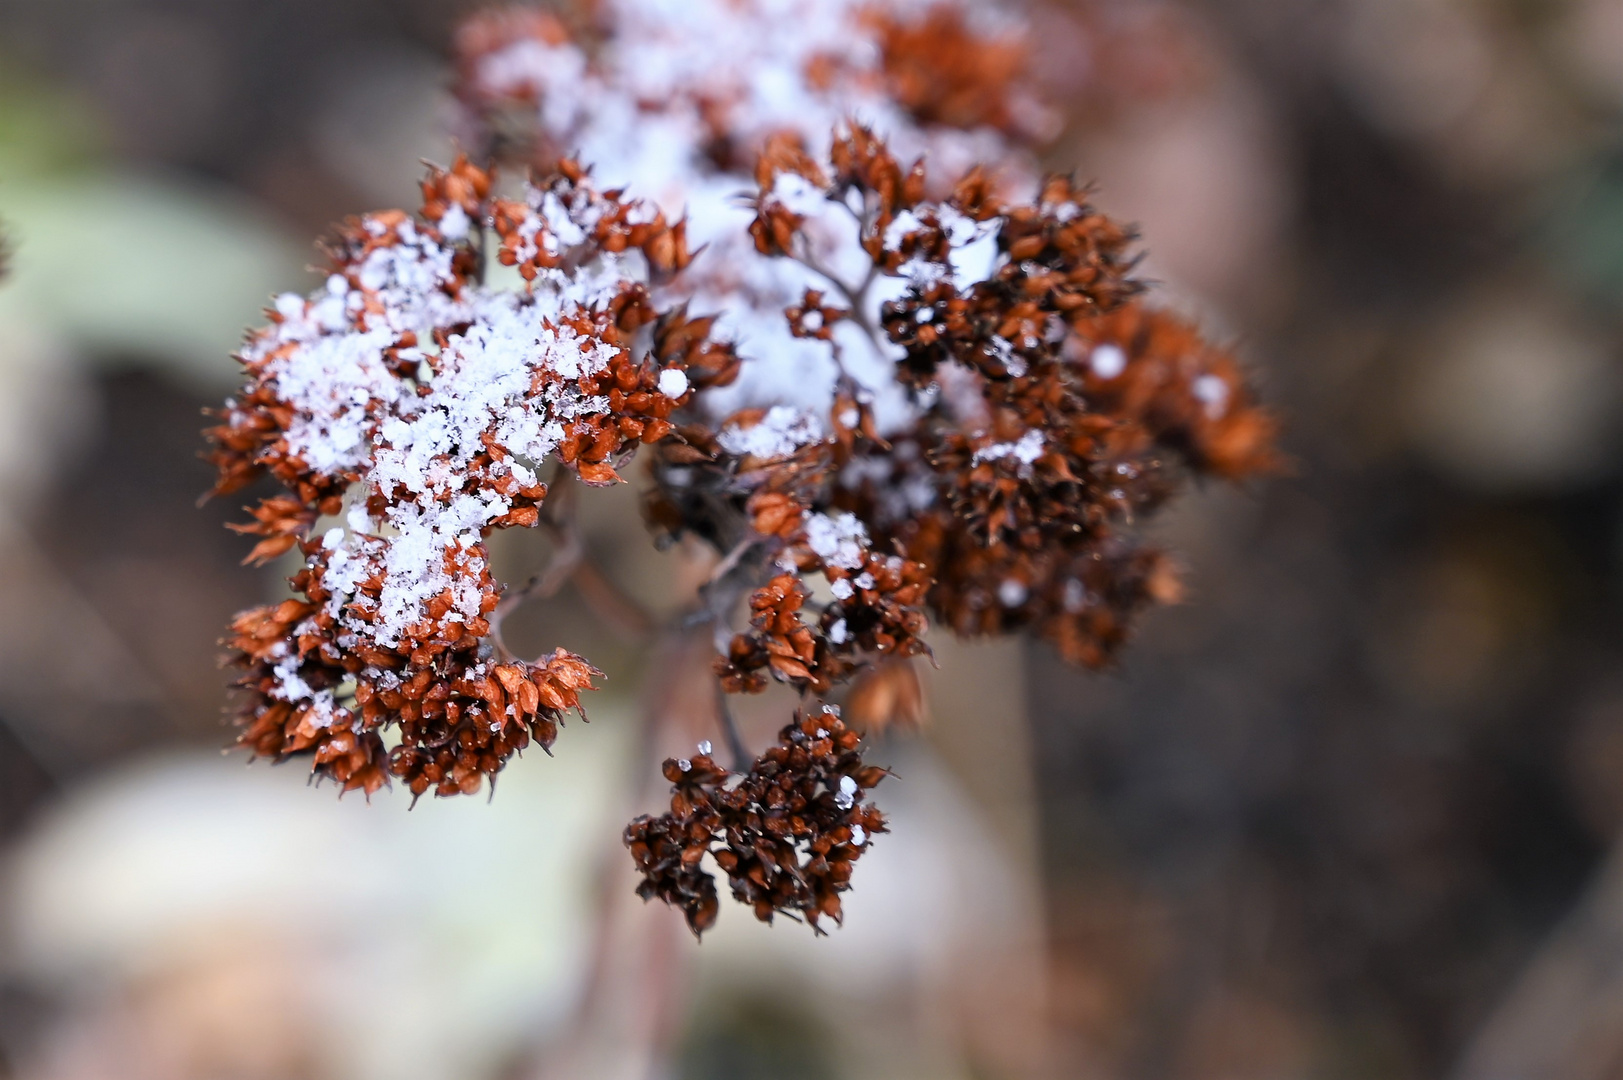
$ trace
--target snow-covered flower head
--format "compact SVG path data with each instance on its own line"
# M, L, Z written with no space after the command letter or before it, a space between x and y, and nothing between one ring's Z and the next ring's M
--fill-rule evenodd
M570 486L616 484L639 447L650 461L644 507L656 541L694 536L718 557L687 622L711 625L718 692L743 694L786 683L809 700L775 747L731 775L708 755L666 763L673 811L634 822L626 835L649 895L683 906L696 933L715 917L715 884L699 862L710 852L757 915L838 916L851 865L884 819L860 798L884 773L861 764L859 741L822 702L848 688L851 702L918 702L907 661L925 652L932 618L966 635L1035 631L1076 662L1106 663L1143 609L1178 593L1170 561L1132 531L1192 472L1239 479L1272 464L1273 421L1255 405L1236 362L1183 321L1148 305L1134 272L1136 238L1066 176L1039 178L1027 151L1052 125L1022 82L1020 24L1009 16L950 0L603 0L590 27L524 8L477 16L458 36L457 69L466 155L424 180L422 209L368 214L339 229L325 281L308 296L282 296L241 352L247 383L211 432L221 494L270 474L285 487L250 510L255 560L300 551L294 598L239 615L231 639L246 674L242 742L264 757L310 756L317 774L371 792L395 776L417 794L474 792L531 740L550 748L562 717L601 673L564 649L531 661L511 654L499 632L505 611L524 596L492 578L485 541L498 528L569 529ZM799 852L828 873L788 874Z

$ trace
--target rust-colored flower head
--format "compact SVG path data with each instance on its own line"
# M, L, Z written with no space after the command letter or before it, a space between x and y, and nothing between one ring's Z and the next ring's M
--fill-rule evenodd
M853 724L917 723L923 701L915 670L933 620L964 636L1035 632L1077 663L1109 663L1145 608L1177 599L1175 564L1134 532L1192 474L1239 480L1274 466L1274 421L1256 405L1234 357L1146 299L1132 229L1104 215L1068 176L1039 177L1029 151L1053 125L1023 81L1019 27L965 3L801 0L792 19L760 0L601 0L589 25L523 9L476 16L457 37L456 86L468 156L426 176L420 212L384 211L344 222L329 245L328 278L311 296L284 295L241 351L246 383L210 432L221 495L268 475L279 483L235 528L256 538L250 562L300 554L292 598L238 615L229 640L245 676L241 743L259 757L308 759L317 776L369 793L395 778L416 795L474 793L532 741L547 750L601 673L565 649L532 660L512 655L499 630L513 594L491 575L486 540L498 528L559 528L575 491L625 481L632 455L647 446L644 509L656 542L689 536L716 549L716 566L681 625L709 625L719 697L780 684L802 696L797 718L755 763L724 770L708 752L665 764L672 809L625 831L644 895L681 907L696 934L712 925L720 909L712 864L758 917L840 918L853 864L885 822L862 798L882 777L827 699L845 697ZM504 187L496 167L531 177Z
M512 657L490 631L502 588L490 575L484 540L493 529L536 526L548 488L537 467L550 459L589 486L617 482L617 467L636 447L671 435L670 413L692 394L680 356L661 359L631 346L637 332L654 321L646 289L678 269L680 244L660 213L598 192L572 165L516 200L492 200L487 172L460 158L450 170L429 173L421 215L385 212L346 222L333 242L327 284L312 297L283 296L241 354L248 382L211 432L222 495L270 472L289 492L263 499L239 530L262 537L249 558L263 561L298 546L306 563L292 581L301 598L239 616L232 639L248 690L242 741L260 756L311 754L317 774L371 792L395 775L415 793L472 793L532 740L550 749L557 726L598 674L587 662L562 651L533 663ZM503 260L530 269L518 293L486 288L476 278L485 229L500 241ZM381 735L393 727L399 736L386 754ZM319 536L312 531L319 517L332 522Z

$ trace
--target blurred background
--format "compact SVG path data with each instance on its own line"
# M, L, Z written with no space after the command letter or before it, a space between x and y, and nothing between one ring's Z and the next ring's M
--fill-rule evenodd
M895 824L859 870L846 927L825 940L730 909L700 947L670 911L638 904L618 829L661 799L631 732L643 685L674 658L585 617L570 590L525 615L535 645L578 647L610 673L586 726L508 769L496 798L417 806L306 790L298 766L246 769L229 744L218 637L232 611L278 594L280 572L243 570L234 499L201 506L200 410L233 390L232 349L273 292L310 286L311 239L344 214L412 202L419 158L446 158L445 50L462 0L0 0L0 211L12 269L0 292L0 1075L40 1079L663 1077L684 1080L896 1080L1062 1077L1193 1080L1623 1078L1623 1071L1623 527L1623 0L1033 0L1038 72L1068 120L1048 163L1098 179L1105 210L1141 222L1167 293L1239 347L1285 420L1292 473L1245 491L1197 491L1153 527L1191 569L1189 602L1154 615L1115 672L1069 671L1045 647L941 645L923 731L885 734L875 755L901 774L878 793ZM672 564L647 545L625 492L586 502L595 549L617 582L657 606L676 602ZM763 710L745 719L761 744L782 717ZM535 554L510 545L511 580Z

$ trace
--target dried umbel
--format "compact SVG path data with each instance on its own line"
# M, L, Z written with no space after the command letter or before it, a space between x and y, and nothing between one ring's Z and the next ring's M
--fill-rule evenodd
M858 750L860 736L843 725L837 709L827 705L807 712L780 732L778 743L763 753L741 777L715 763L707 742L693 759L667 759L662 772L673 785L670 811L658 817L640 816L625 829L625 840L643 880L637 891L646 899L657 897L683 910L695 935L713 926L718 908L715 879L703 865L708 854L728 877L735 897L768 923L776 912L802 918L820 932L819 917L842 918L840 894L848 889L853 865L874 835L886 831L884 816L862 797L886 776L885 769L864 765Z
M313 751L318 774L369 792L396 775L415 792L470 793L532 739L549 748L562 717L598 672L562 650L543 662L519 661L492 639L490 620L502 591L489 573L485 539L493 529L538 525L547 487L537 472L550 459L591 485L616 482L616 467L639 445L671 434L670 414L691 392L680 359L667 365L631 347L637 332L655 319L645 290L683 261L679 233L655 209L597 193L571 164L520 200L491 200L489 175L463 159L425 181L423 214L379 213L347 223L335 241L326 287L309 299L285 295L242 353L249 381L211 432L223 495L269 471L293 493L264 499L242 531L264 536L249 559L265 559L299 544L306 564L292 582L303 598L240 614L231 640L248 672L244 742L265 757ZM487 230L501 243L501 258L525 269L522 291L490 290L475 279ZM398 727L400 740L386 755L380 733Z
M733 540L783 571L821 576L834 597L813 621L802 617L807 588L783 572L750 595L751 629L736 636L718 669L728 690L761 690L767 676L822 694L855 669L846 652L866 658L921 652L924 608L962 634L1004 633L1032 626L1077 661L1106 662L1141 608L1177 596L1176 576L1163 554L1141 548L1124 526L1155 508L1189 470L1240 477L1272 463L1272 421L1252 403L1233 360L1173 316L1144 307L1131 275L1131 234L1092 208L1066 178L1049 179L1031 204L1005 203L973 172L942 200L926 199L928 178L920 164L902 165L872 133L855 126L837 137L821 163L792 142L769 145L761 160L752 232L758 254L786 261L801 259L840 227L867 265L855 278L884 296L865 331L894 356L893 378L906 392L907 412L881 437L863 385L843 371L826 418L778 407L741 412L722 422L710 462L692 462L686 453L656 453L655 521ZM827 328L855 320L871 296L831 275L852 306L835 309L813 290L784 312L798 335L816 336L839 366L842 346Z
M546 748L601 673L564 649L533 660L510 654L499 628L514 595L491 576L485 541L496 528L565 529L572 487L617 483L645 445L645 515L656 542L690 536L716 550L715 568L681 626L710 625L720 698L784 684L802 696L798 718L760 759L727 772L706 751L664 768L675 789L670 814L637 820L625 833L647 896L681 907L696 934L716 919L715 865L759 917L840 918L852 864L884 820L860 799L881 777L828 700L846 694L851 718L916 720L920 698L909 660L926 653L931 618L966 636L1032 630L1079 663L1106 663L1145 607L1177 597L1172 563L1131 530L1194 473L1237 480L1272 466L1273 422L1254 403L1234 358L1143 298L1132 232L1099 212L1069 178L1037 179L1026 152L1048 117L1023 85L1014 25L954 4L807 2L798 21L749 0L696 0L680 9L646 0L604 0L587 30L529 10L481 15L457 39L465 134L480 157L429 172L419 213L383 212L345 223L331 247L328 280L312 297L283 296L241 354L248 381L211 433L222 495L269 473L287 490L265 497L238 529L259 538L249 560L302 553L293 599L238 615L230 641L244 672L243 744L262 757L308 756L317 775L369 793L396 777L416 795L473 793L532 741ZM497 168L530 174L529 184L504 194ZM577 145L590 168L556 154Z

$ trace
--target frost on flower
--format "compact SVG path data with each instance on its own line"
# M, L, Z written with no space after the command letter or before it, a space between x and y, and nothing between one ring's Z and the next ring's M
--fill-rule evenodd
M829 290L828 277L801 264L761 257L747 232L752 213L736 197L757 179L761 149L774 141L799 143L815 155L827 154L836 128L853 116L886 133L900 155L927 155L944 180L984 162L1010 185L1031 184L1036 170L1026 151L1056 131L1055 118L1023 77L1025 49L1018 21L986 4L905 0L607 0L595 7L593 34L574 35L558 18L524 7L487 12L466 24L456 40L462 142L524 165L543 164L565 151L591 164L604 186L624 185L673 214L685 214L697 259L680 288L698 308L716 315L718 332L749 358L736 384L706 402L714 418L741 407L781 404L826 412L840 372L827 353L791 333L781 313L809 289ZM866 263L857 240L825 203L820 185L779 170L773 197L803 219L803 239L821 267L836 274L859 276ZM878 395L881 426L899 422L910 406L888 372L895 350L850 326L838 329L844 370ZM864 318L877 319L878 293L866 297Z
M1051 116L1025 85L1021 24L990 6L939 0L603 0L588 34L532 8L484 13L464 25L455 48L462 141L477 157L428 174L421 211L372 213L340 227L324 281L310 294L281 296L241 353L247 381L210 432L222 495L269 474L285 488L249 509L254 562L298 551L293 598L238 615L230 639L244 672L243 743L261 757L307 757L318 776L369 792L397 777L414 793L472 793L531 741L545 746L601 673L564 649L531 661L510 654L499 631L511 595L491 576L486 541L497 528L561 526L557 484L616 484L637 448L646 446L644 513L656 543L689 537L715 549L715 565L684 625L708 624L718 645L712 668L722 694L755 693L776 681L802 694L802 712L765 754L724 769L709 752L667 762L672 812L635 821L625 835L648 896L682 907L696 933L713 923L717 902L709 855L758 917L840 918L851 867L885 825L863 794L882 778L828 699L843 694L851 718L917 717L922 699L910 659L927 653L931 620L964 635L1033 632L1080 664L1109 663L1145 609L1179 593L1171 562L1134 530L1192 474L1239 480L1272 467L1274 422L1256 403L1236 358L1146 299L1133 230L1105 215L1069 176L1039 177L1031 151L1052 131Z
M691 393L680 355L663 359L635 339L654 320L646 288L681 263L680 232L655 212L598 192L571 166L515 201L491 200L488 174L464 160L428 177L421 215L387 212L352 220L339 231L326 284L308 297L283 296L240 354L249 381L212 431L219 493L230 493L269 471L292 492L263 500L243 530L264 537L251 557L261 561L298 545L306 561L294 581L299 598L240 614L233 628L249 694L242 741L273 759L310 750L317 774L372 792L393 774L416 792L473 792L531 739L550 747L559 722L598 673L581 658L561 651L534 664L518 660L490 640L490 618L502 591L490 574L484 540L493 529L537 526L547 489L542 469L564 467L590 485L616 482L616 464L636 447L671 435L670 413ZM505 261L528 267L521 292L480 285L471 223L489 220ZM314 539L308 533L319 517L339 522ZM400 740L386 752L382 734L397 727Z
M735 456L768 459L789 457L800 447L821 441L824 434L824 426L816 413L803 412L786 405L777 405L765 411L748 412L733 416L717 434L716 441L722 450Z

